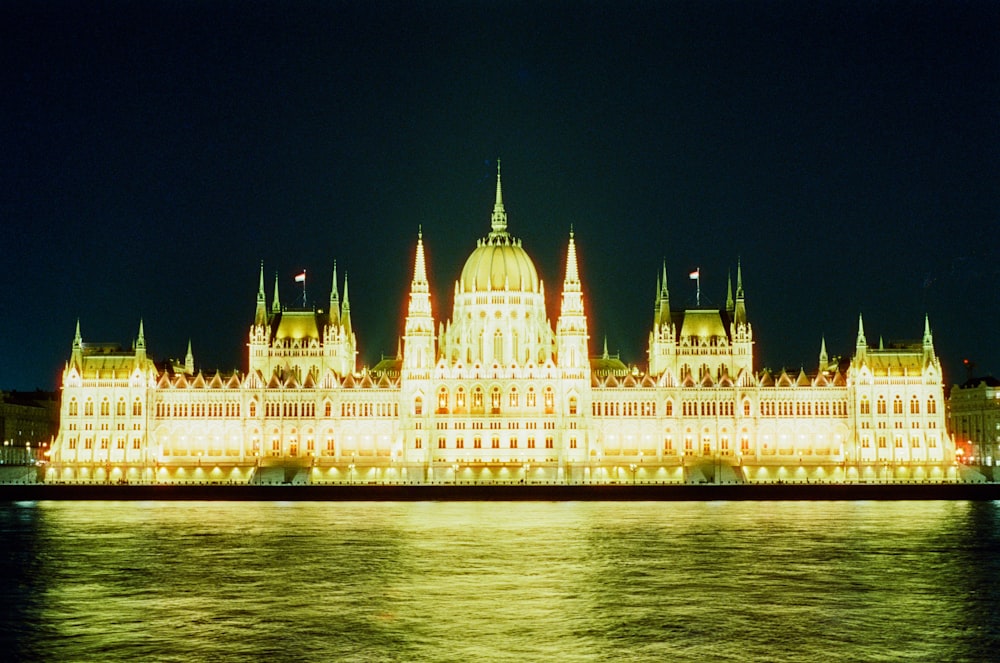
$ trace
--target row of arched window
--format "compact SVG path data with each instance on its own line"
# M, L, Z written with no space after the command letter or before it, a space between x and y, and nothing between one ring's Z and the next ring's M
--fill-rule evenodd
M486 413L486 393L482 386L476 386L468 393L462 385L456 389L453 396L447 387L441 385L436 394L436 404L435 413L446 414L452 411L459 412ZM493 386L489 392L489 410L493 413L499 413L506 403L508 408L522 408L522 394L516 386L509 389L506 394L506 400L500 386ZM552 386L546 386L542 393L543 412L550 414L554 412L555 396ZM534 386L529 386L523 395L524 408L533 409L538 408L538 397ZM414 398L413 414L420 417L423 413L423 397L419 395ZM574 395L569 402L570 414L576 414L577 400Z
M74 417L79 415L80 405L76 397L72 397L68 405L68 416ZM120 398L116 404L115 411L115 416L126 416L128 410L126 402L124 398ZM100 402L99 409L100 416L110 416L111 409L110 400L106 397ZM138 397L132 402L131 411L132 416L141 416L143 411L142 402ZM92 398L88 398L84 403L84 416L94 416L95 408L94 402Z
M909 401L909 414L917 415L921 413L921 404L918 396L914 394ZM904 406L902 397L897 394L893 399L892 410L893 414L904 414ZM884 395L879 395L876 400L876 414L887 414L887 402ZM872 409L870 400L867 395L861 397L860 408L860 413L864 415L871 414ZM936 400L932 394L927 400L926 409L926 414L936 414L937 409Z

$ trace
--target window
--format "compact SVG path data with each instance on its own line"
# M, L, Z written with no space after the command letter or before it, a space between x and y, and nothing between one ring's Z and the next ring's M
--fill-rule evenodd
M497 449L500 447L499 442L499 438L497 437L493 437L491 441L491 445L493 449Z
M530 436L527 440L527 448L530 449L534 449L535 447L535 438Z
M324 417L328 417L332 416L332 403L328 401L326 401L324 407Z
M414 400L413 413L416 416L422 416L423 401L421 396L416 396Z
M544 394L544 407L546 413L552 413L554 409L554 393L551 387L546 387Z
M442 413L446 413L448 410L449 393L445 387L440 387L438 394L438 412Z
M500 411L501 399L501 395L499 387L494 387L491 391L491 406L493 413L497 413Z
M894 399L893 410L894 414L903 414L903 407L902 400L898 394Z
M577 440L575 437L571 437L569 445L570 449L576 449L577 447Z
M257 406L256 401L251 401L249 405L249 415L250 417L254 417L256 416Z
M110 413L110 406L109 402L107 398L102 400L100 408L100 416L108 416Z
M545 441L545 448L548 449L552 449L554 445L553 442L553 437L549 436L546 436Z
M466 395L463 388L459 387L456 393L456 408L459 409L465 408L466 404Z
M886 402L883 396L879 395L877 402L877 414L884 415L887 411Z
M526 403L527 407L536 407L536 394L533 387L529 387L526 398Z
M460 437L456 439L456 448L459 449L464 449L464 438Z
M667 400L665 404L665 412L666 416L673 416L673 405L672 400Z
M519 396L518 392L516 388L512 388L509 394L509 407L515 408L519 406Z
M93 400L88 398L87 402L85 404L85 416L93 416L94 412Z
M871 410L869 401L867 397L863 397L860 404L860 410L861 414L870 414Z
M936 414L936 402L934 396L929 396L927 404L927 414Z
M446 439L443 437L439 437L438 440L438 448L441 449L445 449L446 447Z
M518 447L518 442L516 438L510 438L509 443L509 448L513 449L517 449Z
M137 450L141 448L141 442L140 438L134 438L133 441L133 449Z
M136 398L132 406L132 416L142 416L142 404L140 400Z
M477 436L474 439L474 448L477 449L481 449L482 447L482 438Z
M69 416L78 416L78 402L74 397L69 404Z
M422 439L418 437L419 438L415 438L415 443L414 445L415 449L421 449L422 447Z
M116 405L116 416L125 416L126 412L126 405L124 400L122 397Z
M577 415L577 396L571 396L569 400L569 415Z
M743 400L743 416L749 417L751 413L751 405L749 400Z
M910 402L910 414L920 414L920 409L919 400L916 395L913 395Z

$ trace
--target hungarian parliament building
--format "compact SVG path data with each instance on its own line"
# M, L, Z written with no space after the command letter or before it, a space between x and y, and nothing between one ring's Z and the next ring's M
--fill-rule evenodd
M59 432L43 474L48 482L155 483L752 483L757 482L946 481L956 479L955 447L946 430L942 372L926 318L921 341L870 345L860 318L852 358L829 357L822 342L814 370L771 372L754 368L754 334L746 306L741 268L729 286L725 308L672 307L665 266L659 275L645 371L608 354L590 355L587 314L573 231L569 233L556 321L548 319L545 287L521 241L509 234L498 166L495 203L488 234L478 241L455 283L451 319L438 321L433 313L421 232L417 234L406 316L398 353L372 367L359 367L346 279L341 294L335 266L328 308L282 307L276 282L269 304L262 266L245 372L196 372L189 345L186 362L157 362L147 354L142 322L132 349L84 343L79 322L62 378Z

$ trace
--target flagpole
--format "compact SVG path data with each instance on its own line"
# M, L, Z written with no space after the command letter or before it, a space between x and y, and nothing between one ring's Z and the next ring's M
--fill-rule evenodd
M697 268L696 287L696 306L700 309L700 268L701 267Z
M303 294L303 308L307 308L306 287L306 271L304 268L302 273L303 277L302 282Z

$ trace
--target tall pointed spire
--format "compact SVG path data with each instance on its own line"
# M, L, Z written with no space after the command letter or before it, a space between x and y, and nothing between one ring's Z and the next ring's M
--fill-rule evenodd
M741 261L738 257L737 270L737 278L735 298L734 309L734 320L737 325L742 324L747 324L747 318L744 293L742 278L742 272Z
M821 339L821 347L819 355L819 370L821 371L825 370L829 362L827 350L825 342L825 335Z
M658 313L656 324L660 325L670 322L670 315L669 292L667 278L666 262L664 258L662 269L662 274L660 278L660 285Z
M859 347L867 347L867 341L865 337L864 327L863 322L863 318L861 314L859 314L858 327L857 337L856 344Z
M726 309L731 315L735 309L735 303L734 305L733 295L732 280L731 271L727 275L727 288Z
M496 198L495 205L492 215L491 222L491 229L492 227L491 237L506 235L507 227L507 217L502 198L500 161L498 158L497 163Z
M422 241L422 226L418 226L418 240L416 250L414 273L412 284L414 291L426 292L428 288L424 251L424 247ZM419 286L420 290L416 290Z
M564 283L564 290L571 289L575 291L580 291L580 283L577 259L577 255L575 245L574 232L571 225L569 237L566 272Z
M264 283L264 264L262 259L260 266L258 292L257 294L254 324L260 326L266 324L267 315L265 290Z
M334 260L333 265L331 291L329 303L329 317L331 326L340 324L340 306L338 285L337 278L337 270L336 261Z
M136 349L145 349L144 328L143 321L144 320L140 319L137 339L136 344Z
M75 333L72 346L74 349L78 349L82 348L82 338L80 328L80 322L78 317L76 324Z
M185 361L185 373L192 375L194 374L194 360L192 350L191 340L189 339Z
M606 360L609 359L609 354L608 347L607 338L605 335L603 345L603 353L602 358Z
M933 343L933 339L931 330L929 324L929 318L925 313L925 322L923 336L923 344L929 345Z
M352 330L350 315L350 309L348 287L348 281L346 271L345 274L343 299L341 309L341 322L347 334L350 335Z
M276 313L281 311L279 296L278 278L278 274L276 270L275 274L274 295L272 305L272 311Z

